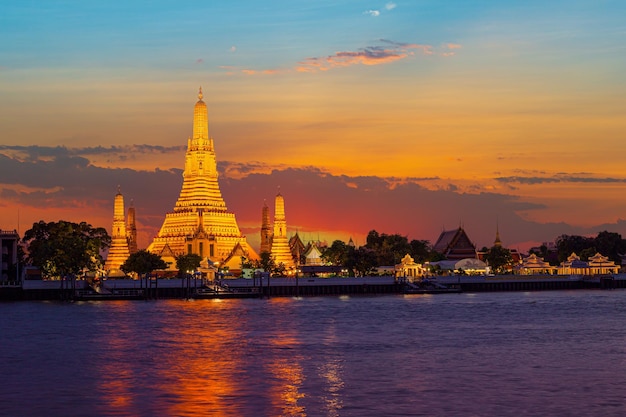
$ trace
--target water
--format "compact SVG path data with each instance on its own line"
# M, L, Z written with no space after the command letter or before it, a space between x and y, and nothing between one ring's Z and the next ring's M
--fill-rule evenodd
M200 300L120 301L68 303L48 302L0 303L0 416L621 416L626 415L626 291L563 291L360 297L277 298L266 300Z

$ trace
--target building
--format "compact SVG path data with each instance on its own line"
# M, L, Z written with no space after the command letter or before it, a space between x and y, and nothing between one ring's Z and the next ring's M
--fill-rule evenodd
M129 253L132 254L138 252L137 239L137 231L135 219L135 210L133 201L131 199L131 204L128 210L127 215L127 236Z
M476 248L463 228L459 227L458 229L447 231L442 231L437 241L433 246L433 250L443 255L449 260L459 260L467 258L477 258Z
M213 139L209 135L207 106L203 100L201 87L194 108L192 136L188 139L185 160L182 189L172 212L166 214L162 227L147 249L151 252L159 255L167 245L175 256L194 253L213 263L231 259L234 251L241 252L243 256L251 260L259 259L258 255L248 244L246 238L240 231L234 213L229 212L222 197L218 181L217 163Z
M19 239L19 236L16 230L10 231L0 230L0 281L19 281L17 263L17 251Z
M295 267L295 263L287 237L287 226L285 212L284 198L279 192L275 199L274 222L271 249L271 255L276 266L282 264L287 269Z
M270 222L269 208L264 200L264 204L262 210L262 222L260 240L260 253L271 253L271 248L272 230Z
M118 190L114 200L114 211L111 235L111 243L105 263L104 268L108 275L125 275L120 270L121 265L126 261L130 254L129 249L125 215L124 200L119 185Z

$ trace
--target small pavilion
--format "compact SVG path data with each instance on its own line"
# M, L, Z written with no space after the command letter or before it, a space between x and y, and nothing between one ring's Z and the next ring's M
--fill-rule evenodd
M521 264L518 269L520 274L523 275L548 274L552 274L557 272L557 268L544 261L544 260L533 253L531 255L523 259Z

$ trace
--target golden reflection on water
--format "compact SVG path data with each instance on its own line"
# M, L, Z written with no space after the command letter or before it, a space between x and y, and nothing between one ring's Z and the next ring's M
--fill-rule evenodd
M304 407L298 402L305 396L299 391L304 380L302 367L300 363L302 359L298 334L298 326L290 325L289 319L294 300L289 298L273 298L270 303L283 310L282 317L287 321L278 323L273 328L269 340L271 350L280 352L279 354L271 355L267 364L269 374L273 376L273 383L269 388L272 403L277 410L281 410L280 416L291 417L303 417L307 415Z
M305 365L310 358L303 343L305 330L291 320L298 300L283 297L265 301L276 318L270 327L246 322L255 319L253 314L243 311L251 305L243 305L241 300L228 300L217 302L210 300L185 301L177 300L161 300L154 303L106 302L107 319L98 324L98 344L104 358L95 358L94 365L99 375L101 396L106 399L106 414L123 415L136 415L138 410L154 410L155 414L173 416L193 416L206 415L217 416L250 415L250 410L259 410L259 415L306 417L308 412L314 415L338 416L343 404L342 358L329 357L324 364L308 370L317 397L308 399L302 387L307 378ZM336 343L335 325L327 327L322 345ZM256 312L256 305L250 310Z

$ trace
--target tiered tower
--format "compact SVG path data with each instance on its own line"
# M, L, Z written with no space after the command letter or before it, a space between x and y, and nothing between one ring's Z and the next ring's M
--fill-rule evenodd
M128 210L127 215L127 235L128 247L130 254L136 253L138 251L137 242L137 232L135 218L135 210L134 205L131 199L131 204Z
M284 198L279 192L275 199L275 207L274 220L273 235L271 249L271 254L276 265L282 264L287 268L294 267L295 265L290 249L287 234L287 229L285 213Z
M202 89L200 88L197 102L194 107L193 128L193 136L188 139L182 189L173 211L167 214L161 229L148 248L153 253L160 254L167 245L176 256L193 253L217 263L227 258L239 244L249 259L258 260L258 256L250 246L240 231L233 213L228 212L219 187L216 157L213 141L208 132L208 117L207 106L203 100Z
M118 192L115 197L114 202L114 212L111 239L111 244L104 267L105 271L108 271L109 274L117 272L122 264L126 261L130 254L128 244L126 229L126 225L124 204L124 200L119 187L118 188Z
M264 252L269 253L271 252L272 238L272 234L270 222L269 208L264 200L264 204L262 210L262 215L261 238L260 252L262 253Z

